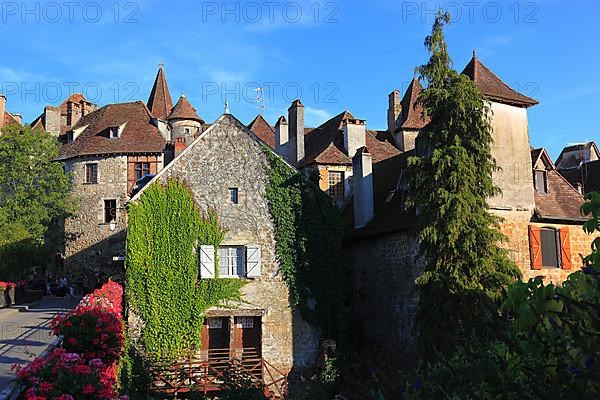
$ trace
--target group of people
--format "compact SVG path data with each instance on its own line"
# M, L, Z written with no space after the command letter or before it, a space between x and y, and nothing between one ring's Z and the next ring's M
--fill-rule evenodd
M61 277L58 281L53 281L50 277L46 282L46 295L54 295L58 297L66 297L67 293L72 299L74 297L75 289L73 283L70 284L66 276Z

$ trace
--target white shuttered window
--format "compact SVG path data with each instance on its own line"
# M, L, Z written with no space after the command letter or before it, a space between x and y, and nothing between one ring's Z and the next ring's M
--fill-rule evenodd
M245 273L245 248L242 246L223 246L219 248L219 273L221 277L244 277Z

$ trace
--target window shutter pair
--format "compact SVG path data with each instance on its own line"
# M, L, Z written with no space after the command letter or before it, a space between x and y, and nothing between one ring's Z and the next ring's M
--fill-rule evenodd
M534 270L541 270L543 267L542 258L541 231L540 227L529 225L529 232L530 253L531 269ZM561 265L562 269L567 270L572 269L571 251L570 244L570 236L568 227L559 228L559 246Z
M215 247L210 245L200 245L200 277L203 279L211 279L215 278ZM246 248L246 261L245 259L246 275L247 278L257 278L261 276L261 255L260 246L256 245L248 245Z

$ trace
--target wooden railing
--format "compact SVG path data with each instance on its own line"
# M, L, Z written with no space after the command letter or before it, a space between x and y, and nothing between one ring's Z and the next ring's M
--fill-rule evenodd
M287 394L287 374L280 371L261 357L255 349L212 349L194 355L176 362L166 362L154 361L148 366L152 381L152 390L171 395L193 391L206 394L212 392L221 390L228 371L234 369L236 373L245 374L257 388L260 388L269 399L285 399Z

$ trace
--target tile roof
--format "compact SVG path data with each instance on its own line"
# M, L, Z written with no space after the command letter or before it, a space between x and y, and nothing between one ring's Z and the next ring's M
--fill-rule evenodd
M348 111L344 111L318 127L305 132L305 158L304 167L313 163L322 164L352 164L351 158L346 155L344 147L343 130L343 122L348 119L355 119L353 115ZM374 131L367 131L365 143L373 157L373 162L377 163L399 154L401 152L386 140L378 140L376 136L382 137L381 133Z
M426 126L429 122L429 119L423 119L422 115L423 111L423 107L418 101L418 96L424 90L418 79L414 77L403 97L401 101L402 109L402 121L400 125L400 129L419 130Z
M487 97L491 100L506 104L525 107L529 107L538 104L539 102L516 91L511 88L481 62L475 54L461 73L469 77L482 92Z
M248 130L249 129L264 142L268 145L274 150L276 146L275 139L275 131L273 127L267 122L260 113L248 126Z
M63 160L80 156L111 154L125 154L162 153L166 143L156 126L151 123L152 115L143 102L138 101L130 103L112 104L101 108L81 118L73 130L84 129L74 141L63 146L58 159ZM119 138L110 139L106 133L107 128L124 126Z
M6 111L5 110L3 117L3 127L6 127L11 125L15 125L22 126L22 125L17 118L16 118L10 113Z
M198 116L194 107L190 103L185 96L182 94L177 103L173 108L167 118L169 120L180 119L197 121L204 125L205 121Z
M148 108L154 117L165 120L173 108L172 98L171 98L162 64L161 63L147 104Z
M534 190L535 210L535 216L541 220L554 220L575 221L579 222L587 220L581 213L580 208L584 202L583 196L557 171L552 162L545 149L538 149L532 150L532 159L537 160L542 157L547 171L547 181L548 193L544 193ZM534 178L532 175L532 184Z
M588 150L595 152L597 157L600 158L600 151L597 146L595 142L590 142L568 146L563 148L559 156L556 161L556 165L558 165L562 168L571 168L578 167L581 162L590 161L590 160L583 159L584 154L580 152L584 150ZM578 152L580 153L573 155L567 159L567 153Z
M600 192L600 160L594 160L596 161L585 162L575 168L558 169L559 173L567 179L571 185L575 187L580 186L583 188L584 193L596 192Z

